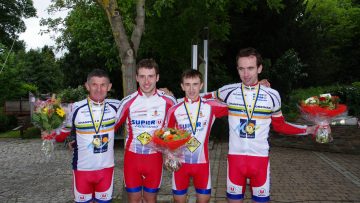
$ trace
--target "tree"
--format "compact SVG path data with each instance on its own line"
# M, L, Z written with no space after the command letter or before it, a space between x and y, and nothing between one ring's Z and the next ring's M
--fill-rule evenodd
M360 9L359 5L356 1L346 0L331 0L325 1L305 0L306 4L306 9L303 23L303 27L310 32L314 33L315 39L313 42L315 48L311 51L312 56L310 60L311 65L308 71L311 75L310 81L316 81L322 85L332 83L336 81L349 84L357 80L360 76L359 66L360 64L359 54L360 36Z
M13 41L17 39L19 33L24 32L26 28L22 18L34 17L36 15L36 11L33 5L32 0L0 0L0 35L1 43L7 47L11 47ZM23 49L25 43L17 41L14 45L14 50Z
M37 91L37 86L33 85L22 80L22 75L20 69L15 65L19 62L16 55L13 51L9 55L9 51L4 46L0 44L0 48L3 50L0 54L0 64L3 64L7 57L7 63L1 67L0 82L2 84L0 87L0 105L2 105L5 100L14 99L18 99L21 97L27 97L28 91Z
M21 52L17 53L16 57L16 61L14 66L19 72L20 79L28 84L30 84L37 87L37 93L55 93L62 89L63 74L61 72L59 66L56 61L53 51L48 47L46 46L40 50L31 50L28 52Z

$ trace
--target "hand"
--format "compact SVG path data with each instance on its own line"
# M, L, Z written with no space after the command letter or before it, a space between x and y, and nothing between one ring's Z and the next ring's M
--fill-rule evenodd
M164 91L166 95L173 96L175 95L170 91L170 90L165 87L166 88L159 88L159 90Z
M263 80L259 81L259 84L264 86L269 87L271 86L270 82L266 79L261 79Z
M69 150L74 150L75 145L75 143L76 145L75 140L68 142L68 144L67 145Z

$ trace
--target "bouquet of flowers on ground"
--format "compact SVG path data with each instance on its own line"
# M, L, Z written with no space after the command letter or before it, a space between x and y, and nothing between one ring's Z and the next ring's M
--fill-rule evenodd
M173 129L171 128L168 128L164 129L160 129L155 131L153 136L152 141L158 151L161 151L165 156L165 160L164 164L166 169L170 171L176 171L180 168L181 164L181 160L180 160L183 154L183 148L188 141L189 141L191 137L190 133L184 130Z
M331 129L329 124L333 118L347 114L347 106L339 103L339 97L330 95L332 94L326 93L328 94L321 94L318 96L313 96L301 101L299 107L303 117L307 120L313 122L318 125L315 134L315 138L316 142L321 143L330 143L333 139L331 135Z
M45 101L37 100L34 105L34 111L32 117L32 121L36 127L40 128L41 132L41 136L43 141L42 143L41 150L46 157L50 158L53 152L54 148L54 139L56 135L55 130L61 127L65 118L65 112L61 105L60 100L55 98L55 95L53 95L52 98L48 99Z

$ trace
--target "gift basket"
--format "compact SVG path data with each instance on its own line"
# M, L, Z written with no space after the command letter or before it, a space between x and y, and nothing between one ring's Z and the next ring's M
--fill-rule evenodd
M156 150L162 152L164 155L164 165L167 170L172 171L176 171L180 168L181 164L181 158L183 154L184 147L191 137L190 133L184 130L181 130L169 128L164 128L166 129L160 129L155 131L153 136L152 139L152 143L153 143Z
M339 103L339 96L333 96L328 93L326 94L321 94L318 96L313 96L301 101L299 106L302 116L307 120L312 122L318 126L315 131L314 137L316 142L321 143L330 143L333 139L331 133L330 122L335 118L341 116L345 116L347 113L347 106Z
M44 154L46 158L50 158L54 150L54 142L56 134L56 130L61 127L65 119L65 110L62 108L60 100L55 98L55 94L51 98L44 101L39 99L35 101L34 107L34 111L32 116L32 120L33 124L41 130L41 135L42 141L41 150L43 154Z

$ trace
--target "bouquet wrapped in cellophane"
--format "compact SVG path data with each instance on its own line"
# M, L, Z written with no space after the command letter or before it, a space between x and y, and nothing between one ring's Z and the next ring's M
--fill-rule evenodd
M181 130L169 128L164 128L166 129L160 129L155 131L153 136L152 138L152 142L155 146L156 150L162 152L164 155L164 165L167 170L172 171L176 171L180 168L181 164L181 157L182 157L185 144L189 141L191 137L190 133L184 130Z
M35 101L34 107L34 111L32 116L32 120L33 124L41 130L41 135L42 141L41 150L43 154L44 154L46 158L50 158L54 150L54 141L56 134L55 130L62 126L65 119L65 112L61 105L60 99L56 99L54 94L51 98L44 101L40 100Z
M347 114L347 106L343 104L339 104L339 97L330 95L332 94L326 93L328 94L321 94L318 96L313 96L301 101L299 107L302 115L305 119L314 123L318 125L318 127L315 132L315 141L319 143L330 143L333 139L331 133L330 123L332 119L339 116L343 116Z

